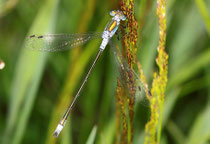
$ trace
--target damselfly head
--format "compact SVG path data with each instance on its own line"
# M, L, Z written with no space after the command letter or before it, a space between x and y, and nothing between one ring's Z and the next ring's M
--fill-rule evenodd
M111 10L113 11L110 11L110 15L112 16L115 16L116 15L116 11L115 10Z
M121 20L125 21L123 20L126 20L126 16L124 15L122 11L116 10L114 10L110 12L110 15L113 16L118 16Z

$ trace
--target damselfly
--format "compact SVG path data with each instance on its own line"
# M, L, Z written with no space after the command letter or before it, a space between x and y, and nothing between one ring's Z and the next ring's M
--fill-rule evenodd
M121 11L117 10L116 11L112 11L111 10L110 15L114 17L111 20L107 25L103 33L96 33L74 34L57 34L35 35L31 35L28 39L26 43L26 47L29 48L42 51L46 51L51 52L67 50L74 47L84 44L91 39L98 38L102 38L102 42L100 46L100 48L95 59L79 89L71 104L69 106L64 115L62 119L58 125L53 135L55 137L57 137L63 128L70 113L76 101L79 96L81 91L86 83L89 76L97 61L107 45L110 41L110 40L116 32L117 31L120 24L120 21L122 21L126 20L126 16ZM136 73L132 70L132 68L131 70L118 49L114 48L113 47L115 57L121 70L126 72L127 71L131 71L134 73L134 77L136 78L139 83L138 88L139 86L139 90L144 89L144 91L149 91L142 83L140 79Z

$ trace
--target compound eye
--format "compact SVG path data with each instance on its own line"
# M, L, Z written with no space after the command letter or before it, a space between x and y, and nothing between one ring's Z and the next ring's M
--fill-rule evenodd
M126 16L122 15L121 18L124 22L126 20Z
M113 16L117 15L116 14L116 11L114 10L112 11L110 11L110 15Z

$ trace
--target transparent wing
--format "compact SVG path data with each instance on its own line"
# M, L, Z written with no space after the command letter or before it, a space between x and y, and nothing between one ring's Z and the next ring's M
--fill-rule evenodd
M110 42L110 43L114 59L115 63L117 66L118 70L120 73L120 77L122 84L123 82L123 87L125 87L128 92L131 93L135 92L135 97L139 103L140 101L140 103L145 106L149 106L149 102L147 98L146 99L146 94L147 92L150 96L151 94L150 90L144 85L144 84L137 73L131 68L129 66L127 62L118 48L117 49L111 41ZM135 82L136 84L135 88L129 87L128 85L130 84L127 84L132 82ZM133 78L132 80L128 80L127 77L129 76Z
M42 51L50 52L63 51L67 50L71 48L77 47L84 44L88 41L92 39L98 39L102 38L102 33L87 33L79 34L81 33L77 33L75 34L54 34L36 35L32 35L27 38L25 42L25 48L28 49Z

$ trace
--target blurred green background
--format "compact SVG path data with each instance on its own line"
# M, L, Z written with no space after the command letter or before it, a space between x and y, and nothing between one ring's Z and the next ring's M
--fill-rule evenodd
M119 9L119 1L115 0L43 0L0 0L0 59L4 60L6 65L4 69L0 71L0 143L16 144L23 143L51 143L61 143L65 144L73 143L84 144L98 143L105 144L114 143L116 134L115 114L116 70L110 57L109 46L104 52L93 71L80 97L69 118L63 131L58 139L53 138L52 135L58 123L61 119L66 109L80 85L99 47L99 43L91 41L83 47L64 52L50 53L28 51L24 49L24 40L29 34L53 33L102 32L110 18L109 11L115 9ZM185 0L181 1L167 0L167 31L166 50L169 56L169 65L168 82L164 109L163 122L163 130L161 138L161 144L205 144L210 143L210 31L210 0ZM155 63L155 59L157 54L158 38L158 20L156 14L156 1L148 0L135 0L135 15L138 22L138 49L137 56L142 65L150 87L153 76L153 72L158 70ZM149 108L142 106L140 102L136 102L134 125L134 143L144 143L144 128L145 124L149 119Z

